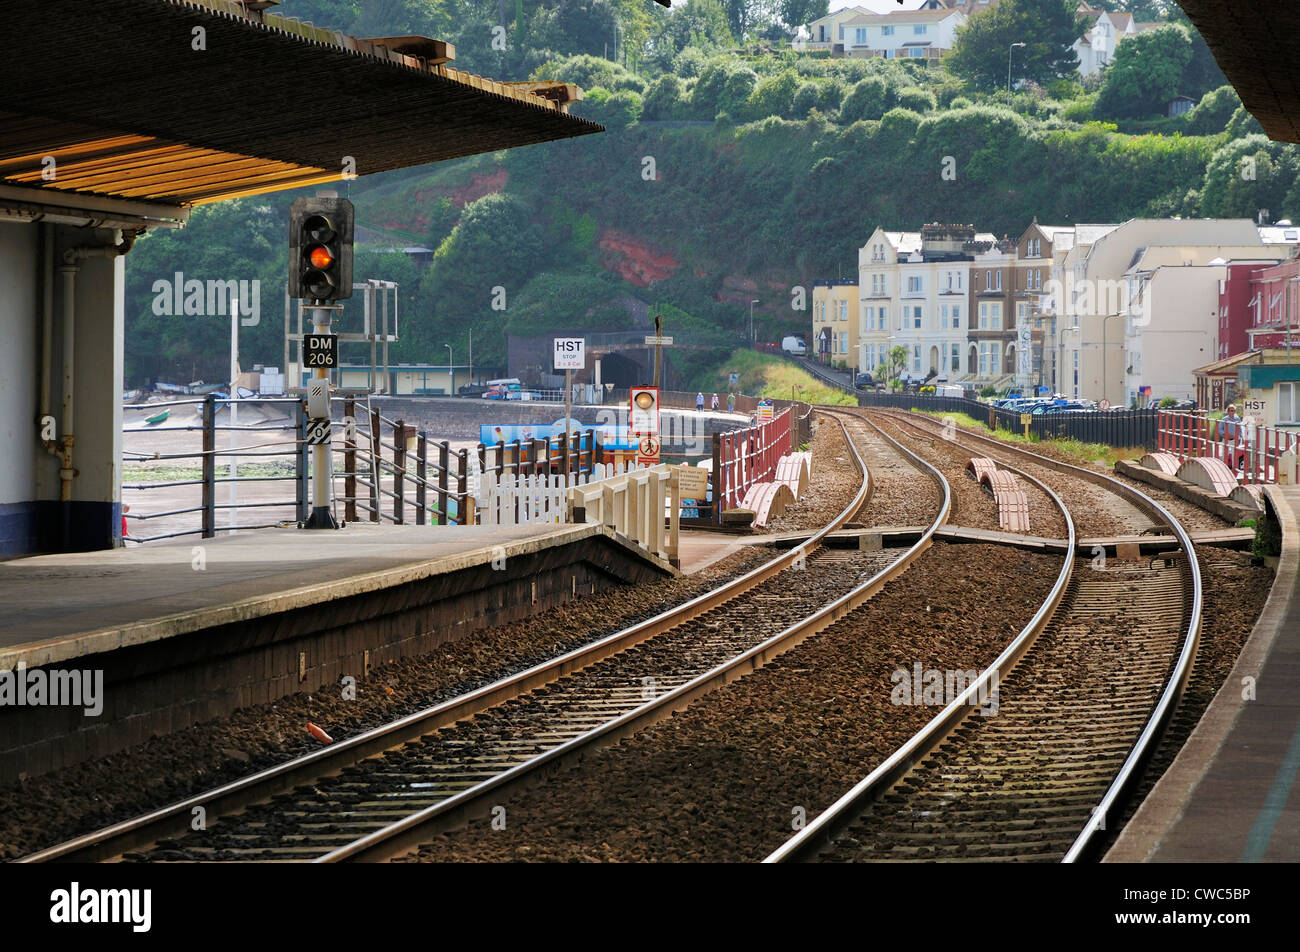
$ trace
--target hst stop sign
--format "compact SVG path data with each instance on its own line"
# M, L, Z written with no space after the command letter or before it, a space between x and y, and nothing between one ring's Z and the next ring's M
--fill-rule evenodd
M585 338L554 338L554 356L553 365L555 370L580 370L585 368Z

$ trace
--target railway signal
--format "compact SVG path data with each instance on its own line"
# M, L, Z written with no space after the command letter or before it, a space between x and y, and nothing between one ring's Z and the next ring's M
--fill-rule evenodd
M289 297L329 302L350 298L352 292L354 209L352 203L344 198L299 198L292 204L290 220Z
M354 207L350 201L333 196L295 199L290 212L289 297L308 299L313 324L312 333L304 339L303 358L314 372L310 385L312 399L308 401L309 422L304 441L312 447L312 510L303 527L311 529L337 527L330 506L330 456L327 445L330 437L329 387L328 372L337 362L337 337L330 333L334 311L343 308L338 302L351 296L354 223Z

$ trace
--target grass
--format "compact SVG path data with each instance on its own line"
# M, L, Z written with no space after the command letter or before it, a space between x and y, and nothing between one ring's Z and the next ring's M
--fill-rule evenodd
M856 397L827 385L800 368L778 357L739 348L714 369L697 375L689 388L707 393L718 392L721 396L729 387L729 373L739 374L737 389L742 393L771 398L790 399L794 398L816 404L843 405L856 406Z
M1146 451L1139 448L1115 447L1102 443L1087 443L1072 438L1040 441L1082 464L1104 463L1107 468L1113 468L1117 460L1140 458ZM914 411L938 420L952 419L959 427L974 430L1007 443L1041 443L1033 435L1027 438L1024 433L999 429L990 430L986 423L964 413L950 413L918 410Z

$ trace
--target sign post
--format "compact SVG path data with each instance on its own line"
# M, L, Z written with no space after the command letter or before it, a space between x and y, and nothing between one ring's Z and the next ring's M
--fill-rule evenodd
M571 439L572 430L571 419L572 371L576 369L580 370L585 368L585 338L554 338L553 366L556 370L563 369L565 373L565 428L566 438L563 442L565 449L562 472L567 477L570 471Z
M332 311L339 309L341 305L324 305L314 302L310 308L313 332L303 336L303 358L305 366L313 369L313 378L308 383L308 441L312 448L312 510L305 527L310 529L337 528L330 506L330 474L331 460L329 443L331 431L329 403L329 371L337 365L337 336L329 333L332 322Z

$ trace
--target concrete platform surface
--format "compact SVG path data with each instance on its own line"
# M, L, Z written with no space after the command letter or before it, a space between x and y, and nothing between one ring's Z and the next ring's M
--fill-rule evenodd
M1266 490L1283 528L1282 554L1269 598L1235 665L1176 759L1158 782L1105 857L1106 862L1294 862L1300 859L1300 676L1300 487L1269 486Z
M697 573L749 545L758 544L771 538L766 536L739 536L715 531L681 529L679 536L679 568L682 573L688 575Z
M308 532L295 529L254 530L212 539L136 546L107 551L32 557L0 563L0 670L11 669L20 661L30 666L47 664L372 591L489 562L604 535L655 567L672 572L664 563L601 526L541 524L506 527L443 527L352 524L341 530Z

